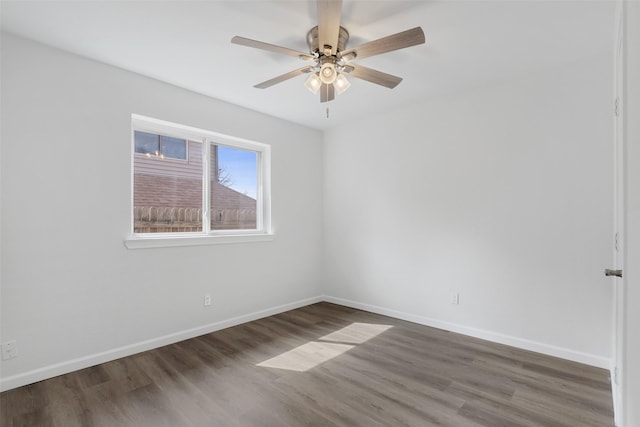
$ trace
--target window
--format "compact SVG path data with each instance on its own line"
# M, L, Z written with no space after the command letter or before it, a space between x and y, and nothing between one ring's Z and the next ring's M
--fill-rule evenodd
M126 242L128 247L141 247L140 242L146 239L154 242L151 246L172 246L176 244L201 244L204 236L210 243L214 237L224 237L223 241L238 240L233 237L270 235L270 216L269 171L270 149L268 145L135 115L132 118L133 159L132 164L133 195L132 200L132 235ZM170 241L174 243L158 244L160 240Z

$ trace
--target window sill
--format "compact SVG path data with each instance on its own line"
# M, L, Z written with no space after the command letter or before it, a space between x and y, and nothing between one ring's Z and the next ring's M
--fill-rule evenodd
M201 235L193 236L170 236L164 235L160 236L138 237L131 236L125 239L124 244L129 249L159 248L166 247L200 246L205 245L225 244L250 243L271 241L275 238L273 234L245 234L225 235L209 235L205 236Z

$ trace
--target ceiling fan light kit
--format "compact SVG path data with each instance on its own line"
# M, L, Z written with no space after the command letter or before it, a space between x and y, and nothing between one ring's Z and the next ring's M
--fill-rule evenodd
M312 73L308 78L305 83L305 85L310 92L314 94L317 94L322 84L322 82L319 77L316 73Z
M418 27L375 40L350 49L345 49L349 38L349 33L340 23L342 0L317 0L318 25L309 30L306 38L310 53L301 52L296 50L238 36L232 37L232 43L297 57L306 61L314 61L314 65L300 68L255 85L256 88L264 89L302 74L311 73L305 82L305 87L314 94L320 93L320 102L327 102L334 99L336 93L341 94L351 86L345 75L364 80L389 88L394 88L401 82L402 78L351 63L351 61L425 43L424 31Z
M336 78L335 82L333 84L335 88L337 94L339 95L346 91L351 85L351 84L346 78L343 74L339 74Z
M320 80L325 84L332 84L336 79L337 75L337 71L334 64L330 63L326 63L321 66L320 71Z

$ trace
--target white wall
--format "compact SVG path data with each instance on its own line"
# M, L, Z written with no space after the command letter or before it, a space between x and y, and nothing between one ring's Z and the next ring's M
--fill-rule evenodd
M609 368L611 354L612 288L602 269L611 263L611 239L613 227L612 54L607 54L544 73L444 99L425 100L422 104L331 130L325 136L325 229L327 278L325 292L336 301ZM450 305L450 294L460 292L460 305Z
M626 208L625 215L627 229L624 274L626 290L625 366L623 382L624 398L624 427L640 426L640 261L640 201L640 2L626 1L625 74L626 94L623 108L626 128L624 138L627 152L626 175Z
M321 133L127 72L5 34L2 38L2 234L1 341L16 340L20 357L2 362L2 387L11 387L124 354L199 333L230 322L294 306L320 294L319 264L322 248L322 167L315 159L322 158ZM127 250L122 242L130 229L130 114L139 114L266 143L272 144L272 213L276 239L271 242L175 248ZM205 292L213 296L213 307L204 308L202 303Z

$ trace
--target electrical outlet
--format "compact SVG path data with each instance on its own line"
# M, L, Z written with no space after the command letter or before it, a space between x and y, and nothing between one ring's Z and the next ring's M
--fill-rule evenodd
M204 296L204 306L206 307L211 306L211 296L207 294L207 295Z
M17 357L17 345L15 339L14 341L10 341L6 342L1 345L2 359L3 360L11 359Z
M451 298L450 300L451 304L458 305L459 303L459 294L457 293L453 293L451 294Z

